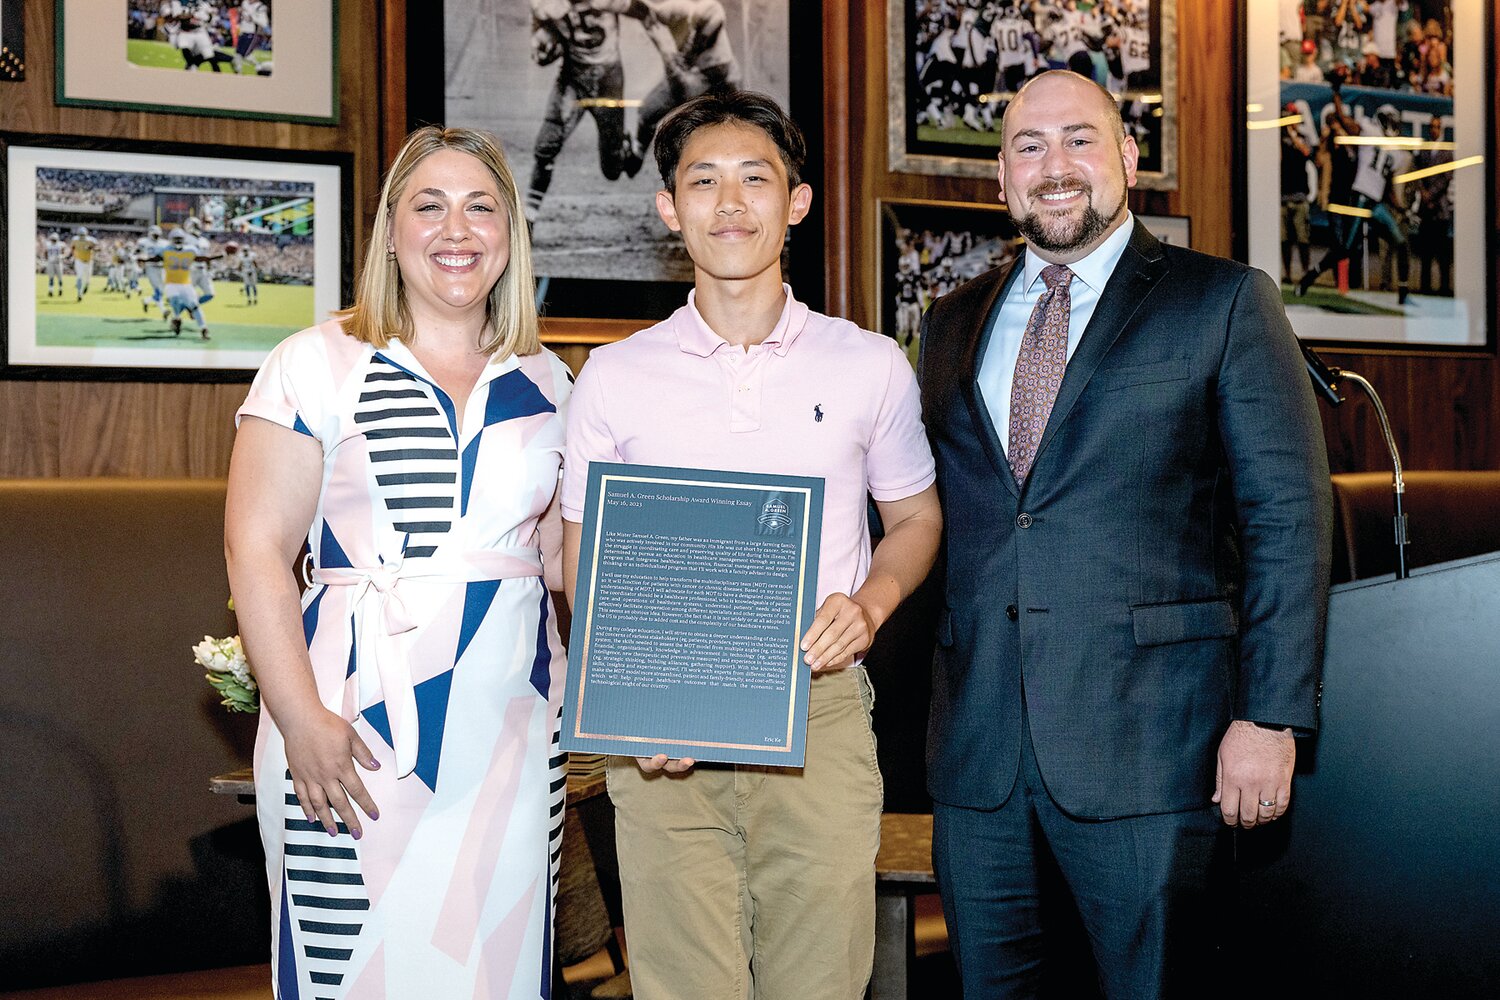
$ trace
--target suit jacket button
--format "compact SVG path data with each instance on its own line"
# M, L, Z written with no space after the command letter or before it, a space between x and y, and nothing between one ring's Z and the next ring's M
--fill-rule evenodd
M1019 615L1018 608L1014 605L1010 605L1005 608L1005 613L1008 619L1013 622L1018 620Z
M1029 513L1023 512L1018 515L1015 522L1018 528L1026 529L1032 526L1033 522L1033 518Z

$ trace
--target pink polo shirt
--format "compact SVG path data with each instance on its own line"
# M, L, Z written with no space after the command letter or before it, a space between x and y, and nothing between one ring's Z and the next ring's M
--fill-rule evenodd
M893 340L860 329L851 323L812 312L784 287L788 302L768 339L746 350L730 345L710 329L696 309L694 295L668 319L625 340L594 349L578 378L569 406L561 506L565 519L582 522L589 461L601 461L824 478L825 492L817 602L836 592L851 594L867 577L871 552L865 496L890 502L917 494L935 482L934 462L920 418L919 394L911 366Z

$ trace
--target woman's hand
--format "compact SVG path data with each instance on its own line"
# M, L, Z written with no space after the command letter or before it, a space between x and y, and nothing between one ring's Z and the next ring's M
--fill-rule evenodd
M319 705L307 718L281 725L288 766L299 803L308 821L321 823L331 837L337 834L335 813L342 819L353 839L360 839L362 832L359 816L350 803L351 798L371 820L378 819L378 812L353 763L373 772L380 766L367 746L344 719Z

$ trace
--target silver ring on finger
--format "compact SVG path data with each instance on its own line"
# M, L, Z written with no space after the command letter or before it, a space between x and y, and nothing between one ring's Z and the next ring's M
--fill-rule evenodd
M1258 804L1263 808L1274 808L1277 803L1273 800L1267 801L1269 800L1260 799Z

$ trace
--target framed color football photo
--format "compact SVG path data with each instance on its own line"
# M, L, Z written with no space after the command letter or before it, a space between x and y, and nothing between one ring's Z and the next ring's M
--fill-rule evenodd
M344 230L348 212L341 165L348 158L276 152L277 159L261 159L258 151L219 150L13 135L0 137L4 168L3 262L4 377L248 380L270 349L291 333L326 319L346 299L348 249Z
M1306 18L1278 15L1278 5L1251 3L1245 8L1247 104L1245 225L1250 263L1280 278L1288 316L1299 337L1336 345L1469 351L1493 350L1494 287L1487 252L1494 245L1492 160L1493 6L1480 0L1442 0L1421 4L1382 0L1371 4L1362 27L1333 20L1340 31L1310 30Z
M930 0L886 0L889 169L895 172L992 178L1001 139L999 126L1006 106L1026 80L1049 69L1070 69L1093 79L1117 97L1125 127L1140 147L1139 188L1171 190L1176 188L1177 73L1176 0L965 0L953 3Z
M61 105L291 121L313 124L337 124L339 116L338 0L56 0L56 101Z
M1004 206L916 200L884 200L879 202L878 313L877 332L893 337L915 367L918 356L921 316L936 298L1020 254L1024 244Z

